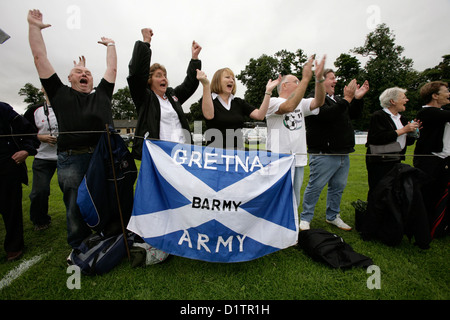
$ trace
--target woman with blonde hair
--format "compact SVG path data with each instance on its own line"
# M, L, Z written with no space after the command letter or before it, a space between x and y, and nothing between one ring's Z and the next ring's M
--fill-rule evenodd
M226 148L243 149L243 144L242 129L246 116L256 120L263 120L266 115L273 89L277 86L281 78L281 75L276 81L268 80L263 101L259 109L254 107L241 98L235 97L236 89L236 83L235 76L232 70L228 68L223 68L216 71L211 82L207 78L206 74L202 70L197 70L197 79L203 84L203 96L201 100L202 110L206 122L207 130L214 129L217 130L207 132L207 138L214 136L214 140L207 139L210 146L222 148ZM221 135L221 139L217 139L219 135Z

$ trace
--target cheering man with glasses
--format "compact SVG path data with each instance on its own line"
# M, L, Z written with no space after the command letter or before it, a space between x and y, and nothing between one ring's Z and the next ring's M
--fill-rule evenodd
M323 83L323 70L326 56L325 55L319 65L316 61L316 68L315 73L316 75L315 98L303 99L307 87L312 77L312 66L314 57L310 58L303 68L301 81L298 80L296 76L292 75L283 76L277 88L279 97L271 97L266 117L267 123L267 150L278 153L286 153L295 154L294 190L298 207L300 204L300 190L302 185L303 179L304 168L307 164L306 135L304 117L319 113L319 107L325 102L325 91Z

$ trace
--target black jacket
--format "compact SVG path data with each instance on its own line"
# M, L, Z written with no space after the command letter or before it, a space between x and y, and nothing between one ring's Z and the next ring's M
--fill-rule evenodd
M151 58L151 49L148 43L140 41L136 41L134 48L132 57L129 64L129 75L127 79L129 86L130 92L138 114L138 118L132 152L134 159L141 159L142 155L142 150L143 138L148 131L148 138L159 139L161 111L159 101L155 93L148 86L149 71ZM174 88L167 88L166 95L177 114L180 120L183 129L189 131L189 125L181 105L192 96L198 87L199 83L196 77L196 69L201 69L201 60L191 60L188 67L186 77L182 84ZM186 140L191 141L191 135Z
M395 124L390 115L383 110L378 110L373 113L371 118L366 145L367 149L367 154L370 155L371 153L370 145L385 145L396 141L398 136L396 132L396 128ZM372 156L366 157L366 161L372 162L381 162L391 160L405 160L405 156L398 157L386 155L381 156ZM406 140L406 144L404 148L399 152L394 153L405 155L408 146L414 144L415 138L407 136ZM408 124L408 120L403 116L401 114L400 120L404 127Z
M320 111L318 115L305 117L306 127L306 133L308 153L324 153L345 154L353 152L355 144L354 131L351 120L361 116L363 107L363 100L354 98L351 103L338 96L335 96L336 102L327 95L324 105L320 107ZM314 96L313 92L310 97Z
M427 175L422 171L405 164L398 163L394 167L377 185L369 195L367 208L367 212L363 216L361 226L361 234L364 240L376 239L388 245L393 246L399 245L406 234L410 240L414 237L416 245L423 249L428 249L431 239L428 216L423 200L422 193L422 186L427 183Z
M21 150L27 151L30 156L36 155L40 142L34 134L38 132L30 122L13 110L11 106L0 101L0 135L4 135L7 137L0 137L0 173L6 173L11 167L17 165L11 160L11 156L15 153ZM20 165L20 178L22 183L28 184L27 168L25 162Z

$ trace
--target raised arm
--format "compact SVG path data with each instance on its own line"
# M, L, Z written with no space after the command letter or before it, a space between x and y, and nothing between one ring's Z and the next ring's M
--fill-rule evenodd
M202 48L197 42L193 41L191 50L192 52L192 59L194 60L198 60L198 58L199 54L202 49Z
M210 86L210 82L206 75L203 71L197 69L197 78L202 85L203 86L202 105L202 112L204 117L208 120L210 120L214 118L214 109Z
M197 70L201 70L202 64L199 58L199 54L202 48L197 42L193 41L191 47L191 51L192 55L186 72L186 76L182 83L174 88L174 91L180 103L182 104L190 98L194 94L198 87L199 83L197 76Z
M281 79L281 75L279 75L279 77L275 80L273 80L269 79L266 85L266 88L264 98L262 103L259 109L255 109L250 115L251 118L255 120L262 120L264 119L268 109L271 95L274 88L280 83Z
M107 68L106 70L103 78L110 83L115 83L117 72L117 56L116 51L115 44L114 40L108 38L102 37L100 42L99 40L98 43L100 44L104 44L107 48L107 56L106 60Z
M288 97L286 101L281 104L276 114L283 114L293 112L303 98L307 88L308 84L312 77L313 72L312 71L312 66L314 59L313 55L309 60L304 66L302 72L302 78L299 84L293 93Z
M43 79L47 79L55 73L55 72L49 60L48 60L46 48L43 38L41 30L51 26L50 24L43 24L43 17L42 13L38 10L29 10L27 19L29 26L29 42L35 64L39 77Z
M324 56L319 64L316 62L315 77L316 75L315 92L315 96L310 105L310 110L313 110L324 105L326 94L325 88L324 85L324 79L323 74L326 58L326 56Z
M142 39L135 42L131 58L128 65L129 73L127 80L131 95L137 111L140 114L142 106L146 100L148 88L149 70L151 61L152 51L150 45L153 34L152 28L141 28Z

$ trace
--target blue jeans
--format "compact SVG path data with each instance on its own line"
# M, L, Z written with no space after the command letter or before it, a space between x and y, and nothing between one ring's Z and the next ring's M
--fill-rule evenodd
M346 186L350 164L349 156L347 155L342 156L317 155L309 155L310 176L309 181L304 193L303 202L303 211L301 214L301 219L310 222L312 221L316 204L322 191L326 184L328 184L327 200L326 219L330 221L334 220L340 211L340 204L343 192Z
M51 218L48 214L48 203L50 192L50 184L57 167L57 160L48 160L37 158L35 158L32 165L33 175L32 190L29 196L31 202L30 205L30 219L35 226L50 224Z
M293 187L296 199L297 204L297 208L300 206L301 202L301 197L300 193L303 182L304 172L304 167L295 167Z
M84 175L87 171L92 155L91 153L87 153L72 155L67 152L60 152L58 155L58 159L57 172L59 185L63 193L63 199L66 207L67 229L67 241L72 248L78 247L85 238L92 233L90 229L82 217L77 202L78 188L83 179Z

